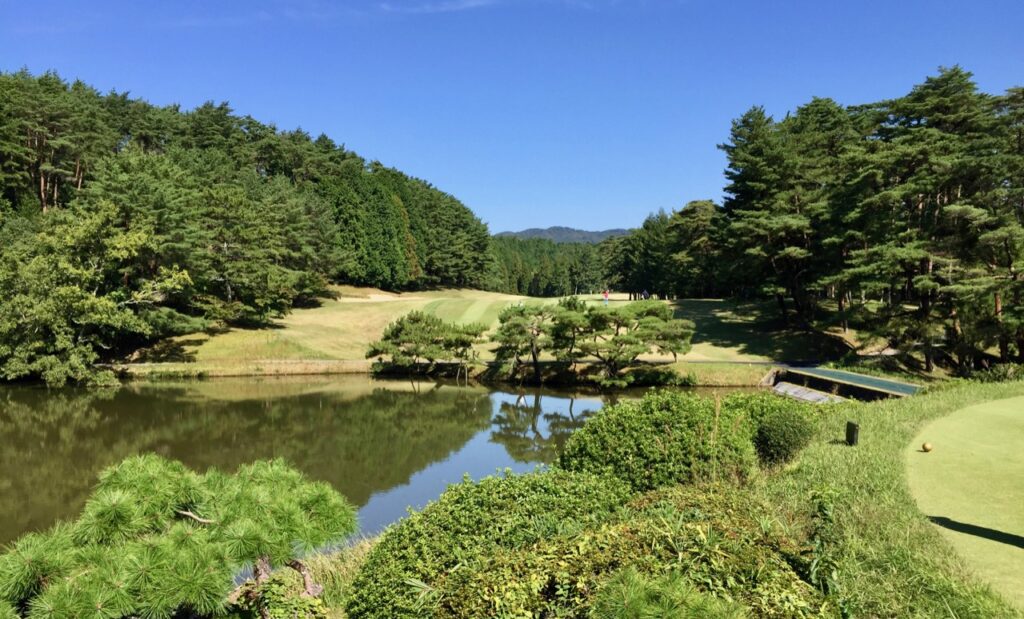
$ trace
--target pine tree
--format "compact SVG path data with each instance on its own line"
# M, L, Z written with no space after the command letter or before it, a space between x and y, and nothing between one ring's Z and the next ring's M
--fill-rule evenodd
M45 616L57 618L146 616L150 617L213 616L246 604L239 596L254 589L238 589L234 581L246 566L252 566L257 585L268 580L272 568L289 566L307 574L300 555L342 540L355 531L355 510L326 483L310 481L281 461L258 462L241 468L232 476L214 470L198 475L179 463L148 455L133 457L105 471L77 521L21 537L0 559L0 610L5 604L25 616ZM307 592L316 594L316 584L308 581Z

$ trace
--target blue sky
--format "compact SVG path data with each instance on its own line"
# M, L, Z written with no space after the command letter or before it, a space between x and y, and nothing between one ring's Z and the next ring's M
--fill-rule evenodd
M236 111L285 128L301 127L314 135L323 132L361 154L425 179L462 199L497 231L558 224L591 229L638 225L649 211L678 208L690 199L720 199L724 159L715 145L727 139L730 121L757 103L779 118L817 94L849 105L902 95L941 65L959 64L972 71L983 91L998 92L1024 83L1024 1L865 1L557 0L221 0L93 2L0 0L0 69L58 70L65 78L80 78L103 90L124 90L157 104L178 103L190 108L206 100L229 101Z

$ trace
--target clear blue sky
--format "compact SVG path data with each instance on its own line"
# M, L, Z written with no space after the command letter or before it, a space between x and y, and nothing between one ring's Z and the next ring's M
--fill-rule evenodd
M314 135L323 132L358 153L426 179L463 200L497 231L555 224L592 229L637 225L651 210L677 208L690 199L721 198L723 159L715 145L727 139L730 121L755 103L779 117L818 94L848 105L901 95L941 65L959 64L972 71L983 90L996 93L1024 82L1024 1L812 0L787 2L759 0L273 0L105 1L0 0L0 69L56 70L67 78L80 78L103 90L118 89L160 104L179 102L188 109L206 100L229 101L236 111L285 128L301 127Z

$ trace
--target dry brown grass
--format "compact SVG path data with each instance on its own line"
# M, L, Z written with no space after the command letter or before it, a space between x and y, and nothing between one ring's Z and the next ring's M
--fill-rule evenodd
M334 553L314 555L306 559L315 581L324 586L323 600L329 611L328 616L333 619L343 619L347 616L344 609L352 582L378 538L364 539Z

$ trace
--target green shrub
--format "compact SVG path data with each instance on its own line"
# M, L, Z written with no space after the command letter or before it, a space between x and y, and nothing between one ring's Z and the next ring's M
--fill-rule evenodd
M752 441L753 429L745 414L737 408L719 407L715 401L685 393L662 391L647 394L641 400L621 403L605 408L592 418L568 440L559 461L560 466L566 470L611 473L627 482L635 490L642 491L673 484L718 480L744 480L754 467L755 459Z
M656 577L651 577L640 573L631 567L619 573L599 591L595 599L592 615L593 619L660 619L670 617L676 619L744 619L750 616L742 606L732 601L716 598L700 592L680 573L675 571Z
M275 572L264 582L257 584L252 581L247 582L239 596L238 607L253 617L265 617L269 619L325 619L327 615L326 605L320 597L305 595L303 579L296 570L280 570Z
M541 540L571 531L580 531L610 519L629 497L628 487L613 479L561 471L548 471L526 475L485 478L476 483L467 480L449 487L439 499L386 531L370 553L355 579L347 606L349 616L355 618L380 618L419 617L430 613L429 608L443 609L462 602L447 594L447 581L457 574L478 572L481 563L503 549L512 550L531 546Z
M762 462L769 465L787 462L796 456L798 452L808 445L814 435L815 427L812 421L812 405L806 404L770 393L735 394L726 398L723 403L724 407L747 415L753 422L756 428L754 442L759 457Z
M711 597L729 600L750 609L753 616L778 618L834 616L833 609L816 589L803 580L793 566L806 570L800 549L778 532L765 507L744 490L728 483L705 486L678 486L637 497L611 521L595 523L582 530L568 530L519 547L492 547L486 556L452 571L448 578L438 581L430 594L436 596L426 615L464 619L480 617L585 617L612 602L601 597L625 568L659 581L660 574L674 573L674 578Z
M984 370L978 371L971 375L971 379L980 382L987 383L1006 382L1020 380L1024 380L1024 364L1004 363L1000 363Z
M30 616L56 619L89 616L114 617L130 616L170 617L178 613L205 615L223 613L230 605L228 597L236 587L235 578L245 566L260 565L269 568L295 558L296 553L345 538L355 530L355 510L327 484L310 481L281 461L259 462L241 468L231 476L213 470L200 476L176 462L149 455L130 458L101 474L99 485L74 524L59 524L46 533L25 535L0 557L0 601L27 611Z
M18 616L14 608L8 604L4 602L0 602L0 619L18 619Z
M629 385L636 387L645 386L656 387L660 386L687 387L697 387L697 376L691 372L682 374L670 367L642 367L633 369L626 374L629 380Z

